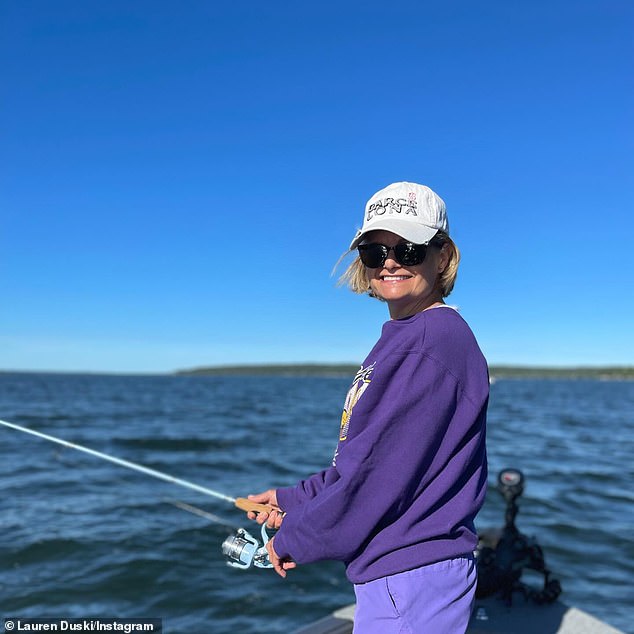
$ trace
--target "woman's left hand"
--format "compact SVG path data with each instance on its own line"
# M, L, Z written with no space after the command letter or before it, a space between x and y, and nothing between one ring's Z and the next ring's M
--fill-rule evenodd
M297 567L296 563L290 560L280 559L274 548L274 543L275 537L267 542L266 547L269 557L269 559L277 574L284 578L286 577L287 573L286 571Z
M274 508L270 513L249 511L246 516L251 520L255 520L258 524L262 524L266 522L267 527L273 529L280 529L285 513L278 507L276 493L276 489L270 489L259 494L249 494L247 497L248 500L261 504L268 504Z

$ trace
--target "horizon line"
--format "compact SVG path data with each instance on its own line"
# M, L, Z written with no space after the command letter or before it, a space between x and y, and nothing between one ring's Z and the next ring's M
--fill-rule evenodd
M287 370L300 369L347 370L352 371L359 367L360 363L344 362L325 363L308 361L310 362L290 362L286 363L272 362L208 365L160 371L144 370L97 370L75 369L71 370L57 369L0 369L0 374L52 374L75 375L130 376L163 376L188 375L209 372L256 370ZM525 371L531 372L540 371L549 372L553 371L570 372L574 371L607 372L623 372L634 373L634 365L614 364L530 364L492 363L488 365L490 372Z

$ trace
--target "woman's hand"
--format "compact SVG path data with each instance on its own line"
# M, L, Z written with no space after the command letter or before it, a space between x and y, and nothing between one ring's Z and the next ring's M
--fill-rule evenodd
M247 498L251 501L262 504L267 504L275 508L271 513L261 512L257 513L253 511L247 512L247 517L251 520L255 520L258 524L262 524L266 522L267 527L273 529L278 529L281 525L283 520L284 514L277 504L276 489L270 489L261 493L248 495Z
M290 560L281 560L274 549L274 543L275 537L274 537L266 543L266 547L270 561L273 565L275 572L282 577L285 578L287 574L287 570L290 570L296 568L297 564Z

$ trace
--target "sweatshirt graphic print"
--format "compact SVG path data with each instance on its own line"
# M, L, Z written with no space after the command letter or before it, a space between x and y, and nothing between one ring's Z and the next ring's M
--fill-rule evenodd
M376 364L373 364L365 368L362 366L355 376L352 386L348 392L343 411L341 420L339 441L341 442L346 440L348 433L350 419L354 407L370 384L372 373ZM333 466L336 466L336 452L333 460Z

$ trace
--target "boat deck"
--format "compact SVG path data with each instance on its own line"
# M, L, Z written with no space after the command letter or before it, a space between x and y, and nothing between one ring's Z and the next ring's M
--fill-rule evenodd
M547 605L540 605L516 599L510 607L495 597L477 601L467 633L472 634L547 634L624 634L621 631L576 608L572 608L560 602ZM354 612L354 604L345 607L318 621L296 631L295 634L350 634L352 630L352 623Z

